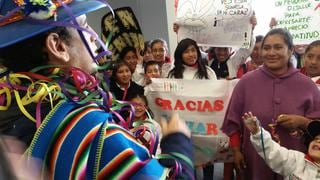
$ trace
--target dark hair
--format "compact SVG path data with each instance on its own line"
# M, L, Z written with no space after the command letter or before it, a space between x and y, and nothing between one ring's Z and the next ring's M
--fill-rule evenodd
M262 35L258 35L254 38L256 38L255 44L256 43L262 42L262 41L264 38L264 36Z
M159 68L160 71L161 69L160 68L160 64L157 62L153 60L149 61L144 64L144 72L146 75L147 69L148 67L153 65L157 65Z
M262 43L262 47L263 46L267 37L269 36L278 34L278 35L282 36L283 39L285 43L288 47L290 49L292 49L294 46L293 42L293 38L289 31L283 28L275 28L277 29L273 29L268 32L263 39Z
M124 60L124 58L127 54L127 53L132 51L133 52L136 54L136 48L135 48L131 46L128 46L121 50L120 54L119 52L119 56L118 60Z
M113 65L112 73L111 78L116 81L117 79L116 75L118 70L119 70L119 68L123 66L127 66L129 69L132 75L133 72L131 72L130 67L127 62L123 61L116 61Z
M308 149L311 142L319 135L320 135L320 120L318 119L319 120L314 120L310 121L305 132L303 137L304 139L304 144L306 145L307 149Z
M178 44L174 54L175 61L174 62L174 66L175 66L169 73L168 77L173 77L179 79L183 79L184 66L184 62L182 56L183 52L190 46L193 45L196 49L198 57L197 58L198 70L196 74L196 76L200 79L209 79L205 61L203 60L202 59L201 53L199 47L195 41L189 38L188 38L181 40Z
M66 27L57 27L33 37L29 38L25 40L4 48L0 48L0 59L3 59L3 65L9 69L14 72L28 71L38 66L46 65L48 62L48 54L43 50L45 46L45 42L47 37L50 33L57 33L59 36L59 38L66 42L69 46L71 37L72 37L70 33Z
M307 46L307 47L305 51L305 53L306 53L311 50L311 49L315 47L320 46L320 40L316 40L312 42Z
M151 42L149 41L145 41L144 44L144 48L142 52L142 56L145 55L149 47L150 49L151 47Z
M314 138L309 135L308 133L304 133L303 137L304 143L305 147L306 145L307 150L310 144L313 140Z
M129 101L130 101L135 98L139 98L143 99L144 103L145 101L146 106L148 106L148 102L146 96L142 94L136 94L130 98Z

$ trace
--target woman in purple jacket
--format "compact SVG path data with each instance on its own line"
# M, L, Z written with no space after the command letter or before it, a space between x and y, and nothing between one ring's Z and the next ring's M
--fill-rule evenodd
M225 118L222 129L230 138L230 144L234 153L234 161L238 169L246 179L257 179L261 180L266 179L282 179L282 177L272 172L272 171L255 151L249 140L250 133L243 124L241 117L244 113L250 111L257 115L260 119L262 127L270 131L275 139L279 140L282 146L287 148L305 152L306 150L302 139L295 135L305 129L309 121L320 117L320 92L312 81L307 77L301 74L290 62L290 58L293 52L293 46L292 37L288 31L280 29L274 29L267 33L262 43L261 55L264 61L264 65L260 68L254 71L250 72L239 81L233 92Z

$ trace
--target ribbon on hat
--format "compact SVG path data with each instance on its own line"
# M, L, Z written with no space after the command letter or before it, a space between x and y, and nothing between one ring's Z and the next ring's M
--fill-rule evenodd
M18 21L23 19L31 23L49 25L53 26L72 27L78 30L83 41L96 63L98 59L99 59L105 56L111 56L111 52L109 52L105 44L94 31L79 26L71 9L66 5L72 2L72 0L14 0L14 3L18 6L12 10L5 15L0 17L0 27L10 23ZM98 41L100 45L103 50L95 58L82 34L83 31L88 33ZM56 21L56 17L54 20L48 20L53 16L58 16L57 12L57 8L62 6L71 19L71 24L70 22ZM104 0L96 0L106 5L110 10L113 16L114 14L110 5Z

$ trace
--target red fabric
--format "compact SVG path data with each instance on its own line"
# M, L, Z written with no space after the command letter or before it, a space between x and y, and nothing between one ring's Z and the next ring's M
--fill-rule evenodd
M238 70L237 73L237 78L241 78L245 73L243 67L243 65L241 65Z
M304 75L308 76L306 72L305 67L303 67L300 69L300 73L304 74ZM314 82L317 84L320 84L320 78Z
M235 169L236 171L236 168L233 162L227 162L229 163L224 163L224 171L223 180L229 180L234 179L234 176L236 176L236 180L241 180L241 177L238 171L237 170L235 175L234 172Z
M249 62L245 63L246 67L246 72L244 72L244 70L243 65L240 65L240 66L237 73L237 78L241 78L244 74L255 69L255 68L252 64L250 60Z
M305 74L303 75L307 75L306 72L305 67L303 67L300 69L300 73Z
M306 154L305 157L305 159L311 162L315 162L314 161L309 154Z
M171 57L169 56L165 56L165 63L171 63L172 61L171 62Z
M240 147L240 133L241 132L237 131L233 133L229 136L230 140L230 146L231 148L236 147Z

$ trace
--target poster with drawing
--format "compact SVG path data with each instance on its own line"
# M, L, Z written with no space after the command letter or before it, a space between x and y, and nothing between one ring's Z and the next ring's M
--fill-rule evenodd
M250 18L253 13L251 2L253 0L179 0L177 9L176 22L180 27L178 33L178 40L186 38L191 38L197 41L199 45L222 47L239 47L248 48L250 44L252 26L250 23Z
M295 44L308 44L315 40L320 40L320 27L319 29L320 21L320 0L274 0L274 11L278 13L275 17L277 21L277 27L285 28L289 30L293 37Z
M192 138L194 153L195 165L200 166L210 162L232 162L232 153L228 147L229 138L220 130L232 91L237 81L237 80L228 81L224 80L213 81L211 80L193 80L171 79L152 79L152 83L145 88L146 94L150 108L154 114L157 121L161 116L170 117L175 112L179 113L180 117L185 120L186 123L192 133Z

